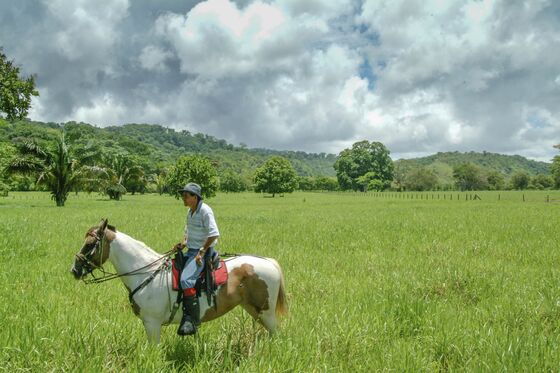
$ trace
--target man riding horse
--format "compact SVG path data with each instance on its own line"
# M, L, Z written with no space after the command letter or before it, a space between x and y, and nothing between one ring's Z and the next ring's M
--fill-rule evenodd
M177 333L182 336L195 334L200 323L200 309L195 287L196 280L200 275L204 267L206 254L211 258L214 254L214 246L216 245L219 233L212 209L207 204L202 201L201 187L197 184L193 183L188 183L184 188L178 191L181 195L184 205L189 208L187 212L187 219L185 230L184 241L176 246L179 248L187 248L185 265L181 274L180 283L183 290L183 316Z

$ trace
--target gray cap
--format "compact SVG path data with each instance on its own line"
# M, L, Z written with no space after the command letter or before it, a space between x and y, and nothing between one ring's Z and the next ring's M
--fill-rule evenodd
M183 194L181 193L187 192L195 195L199 197L200 200L204 199L203 198L201 192L201 186L195 183L189 183L185 185L183 189L182 189L177 192Z

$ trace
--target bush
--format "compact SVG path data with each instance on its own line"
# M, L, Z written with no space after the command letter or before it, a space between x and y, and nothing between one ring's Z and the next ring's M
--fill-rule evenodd
M9 186L1 181L0 182L0 197L7 197L10 189L9 190Z

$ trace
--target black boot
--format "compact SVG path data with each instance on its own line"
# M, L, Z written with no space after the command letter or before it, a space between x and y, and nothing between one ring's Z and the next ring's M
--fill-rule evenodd
M200 311L198 299L196 296L186 297L185 295L183 298L183 314L180 326L177 332L180 336L188 335L193 335L197 332L197 328L200 324Z

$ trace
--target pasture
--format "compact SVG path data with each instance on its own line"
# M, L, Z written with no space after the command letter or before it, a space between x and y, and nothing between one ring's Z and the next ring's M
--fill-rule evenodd
M207 201L214 210L222 236L218 247L221 252L251 253L276 258L284 270L290 312L272 339L240 308L215 321L203 325L197 338L177 337L175 325L163 329L160 346L147 345L142 324L131 311L126 290L119 280L92 286L74 280L68 271L88 229L105 217L119 229L163 253L181 238L186 212L180 201L168 196L126 196L119 203L96 195L70 195L65 208L57 208L46 193L13 193L0 200L0 367L7 371L207 371L211 369L219 371L437 371L441 370L528 371L558 370L560 358L560 192L548 192L526 192L525 203L518 192L482 193L482 200L449 199L408 199L348 193L294 193L281 198L265 198L257 194L221 194ZM552 202L544 202L548 193Z

